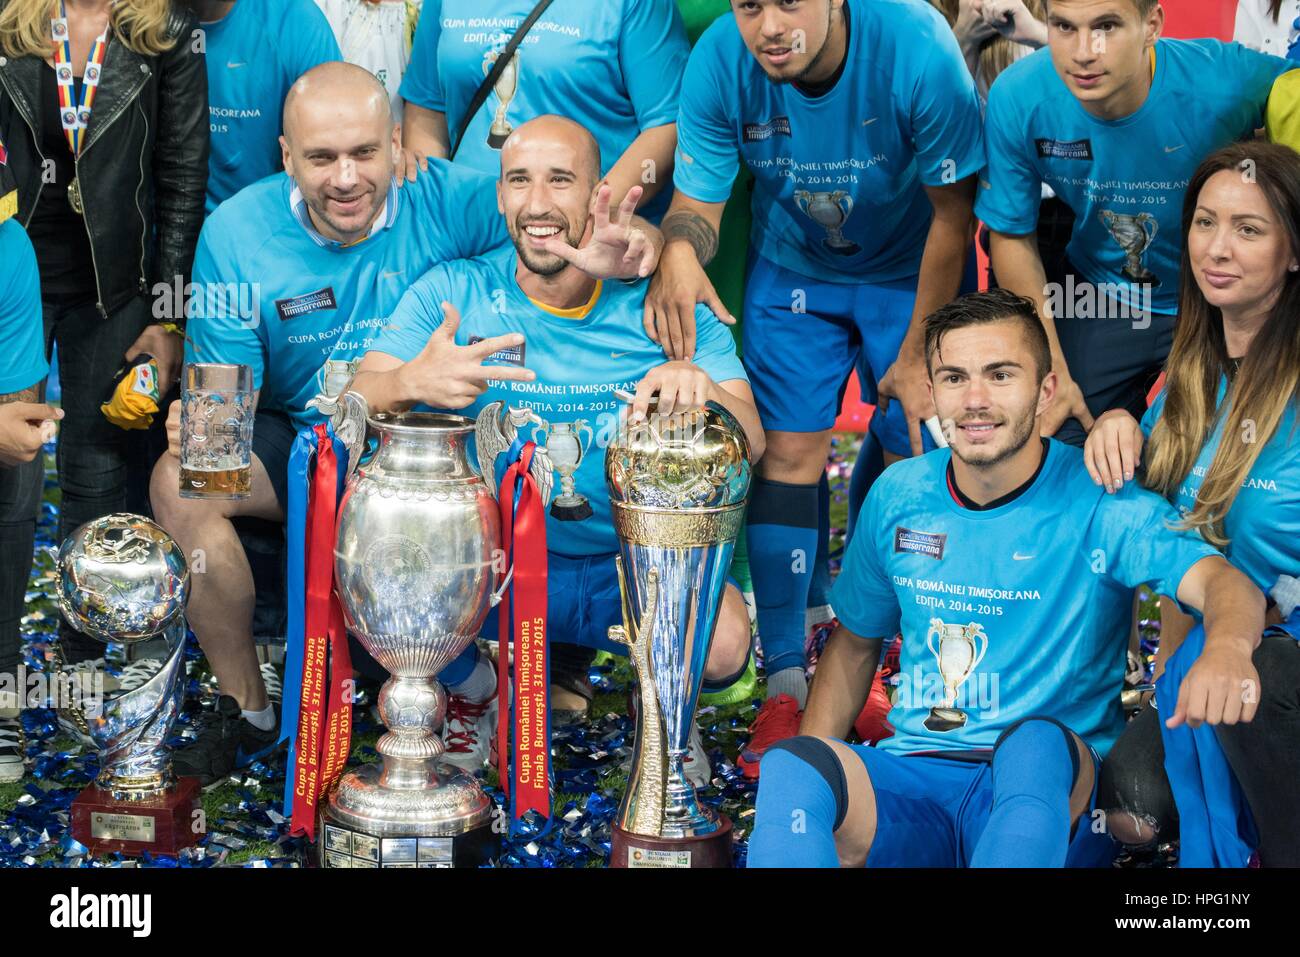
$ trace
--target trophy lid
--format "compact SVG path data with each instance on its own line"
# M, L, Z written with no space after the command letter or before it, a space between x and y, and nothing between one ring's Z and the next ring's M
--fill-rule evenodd
M747 498L752 472L747 438L738 420L722 405L711 401L701 410L662 417L653 410L644 421L623 427L607 447L605 469L611 500L617 503L680 509L721 507L742 502Z
M82 525L65 540L58 553L58 600L61 612L72 627L99 640L131 643L158 636L182 616L189 591L189 568L181 548L159 525L140 515L117 512Z

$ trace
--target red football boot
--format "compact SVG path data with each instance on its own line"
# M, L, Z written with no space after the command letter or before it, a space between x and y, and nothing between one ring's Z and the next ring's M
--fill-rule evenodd
M873 745L894 734L894 729L887 719L887 715L892 706L885 689L881 674L878 670L874 678L866 701L862 710L854 723L854 730L864 743Z
M802 714L795 699L789 695L781 694L764 702L749 730L751 734L749 742L742 748L737 763L747 779L758 780L760 763L763 753L770 747L783 740L798 735Z

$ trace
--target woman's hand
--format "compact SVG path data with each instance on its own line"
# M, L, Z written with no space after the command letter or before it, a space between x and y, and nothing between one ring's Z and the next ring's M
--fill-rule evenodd
M1138 421L1126 410L1110 410L1097 419L1085 442L1084 451L1085 464L1094 482L1105 487L1108 493L1113 493L1134 478L1135 470L1141 463L1141 453L1145 439Z

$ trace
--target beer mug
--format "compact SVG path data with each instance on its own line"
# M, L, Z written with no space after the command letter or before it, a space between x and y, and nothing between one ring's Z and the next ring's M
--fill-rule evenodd
M239 500L251 495L251 462L254 412L251 368L246 365L193 363L185 366L183 374L180 464L180 494L181 498Z

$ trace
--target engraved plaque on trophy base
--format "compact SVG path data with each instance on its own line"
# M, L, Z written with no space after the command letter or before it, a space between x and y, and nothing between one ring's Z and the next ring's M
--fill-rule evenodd
M474 868L482 866L500 851L499 836L493 832L491 820L459 834L442 836L423 834L375 836L333 818L328 808L322 814L317 840L318 864L324 868Z
M186 847L194 845L203 834L200 787L196 778L181 777L175 786L159 796L130 801L114 799L108 790L93 784L82 791L72 803L72 836L94 855L118 853L128 856L138 856L146 852L152 855L173 855Z
M612 831L610 866L616 868L724 868L732 866L732 823L726 815L719 815L719 827L713 833L683 838L652 837L633 833L613 824Z

